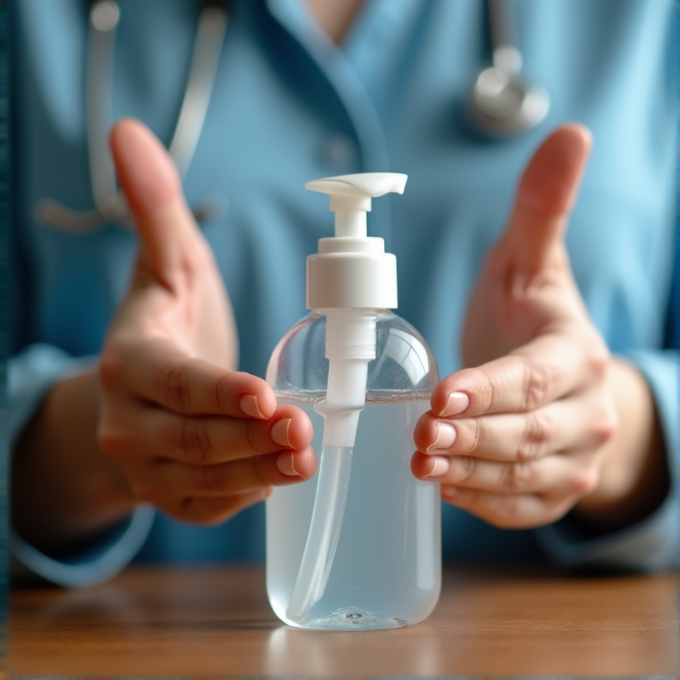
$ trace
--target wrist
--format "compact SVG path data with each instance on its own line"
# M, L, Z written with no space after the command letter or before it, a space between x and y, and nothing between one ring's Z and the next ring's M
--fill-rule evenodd
M20 437L13 453L12 476L12 513L14 529L27 541L46 553L59 553L114 525L132 512L135 500L125 476L118 466L101 451L96 442L96 431L100 406L100 389L96 371L91 371L57 383L47 395Z
M643 377L633 366L621 360L613 360L608 378L607 389L615 407L619 424L615 435L602 448L600 453L602 461L598 486L594 492L577 503L572 513L581 521L588 523L596 530L602 532L619 530L640 521L654 512L662 504L670 489L670 474L659 421L651 391Z

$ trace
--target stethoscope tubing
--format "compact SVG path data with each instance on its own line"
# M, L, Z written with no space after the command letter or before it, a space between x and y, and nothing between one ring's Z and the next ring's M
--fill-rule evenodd
M113 72L116 31L120 17L119 5L113 0L99 0L91 7L89 27L86 105L88 151L91 183L95 209L86 211L73 210L50 198L42 198L35 205L35 216L42 223L68 232L87 232L111 223L132 227L127 204L117 185L114 165L108 147L108 136L111 124ZM226 9L215 4L208 4L200 13L188 78L178 119L168 150L182 176L186 173L195 152L204 124L215 81L228 21ZM201 204L193 211L198 220L205 219L211 207L207 204Z

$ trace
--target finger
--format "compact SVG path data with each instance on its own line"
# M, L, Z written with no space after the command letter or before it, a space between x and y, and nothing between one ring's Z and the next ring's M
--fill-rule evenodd
M178 502L188 498L228 496L256 491L271 486L285 486L312 478L316 469L316 455L310 447L301 451L285 451L254 456L228 463L203 466L189 465L173 461L160 461L150 466L147 472L141 474L136 491L143 499L157 504L170 497Z
M170 515L180 520L198 524L213 525L221 524L243 510L265 500L271 495L271 489L263 489L253 492L229 496L215 497L190 498L176 504L172 504L162 509Z
M135 441L129 444L128 451L149 451L148 458L169 459L193 465L213 465L286 449L301 451L310 446L313 433L311 422L304 412L291 405L281 405L267 421L246 418L195 416L181 416L159 408L137 408L128 422L129 429L138 433Z
M425 455L470 456L503 462L524 462L538 459L558 451L593 448L597 448L610 438L616 426L616 418L612 405L600 397L600 391L594 391L593 397L581 396L555 401L542 408L522 414L500 414L486 415L475 418L441 419L428 412L421 417L414 430L414 440L419 451Z
M149 129L140 122L132 119L124 119L115 124L110 134L110 143L118 177L139 234L143 256L153 275L172 291L188 270L200 267L202 259L209 256L194 220L185 203L177 170L167 151Z
M510 354L477 367L461 370L444 378L434 389L431 398L432 413L445 417L459 416L472 417L485 414L532 411L552 401L602 380L609 366L609 356L606 346L597 336L578 337L561 333L547 333L538 337Z
M136 344L132 352L123 347L108 353L100 368L103 383L111 388L123 388L143 399L182 415L223 415L264 419L270 418L276 410L276 398L272 389L263 379L250 374L227 370L204 360L191 358L174 344L164 339L149 339L143 343Z
M538 494L560 497L574 496L580 497L593 491L597 482L597 469L594 464L595 458L591 449L586 452L552 455L536 460L518 463L503 463L465 456L444 457L438 456L426 456L417 452L412 459L412 470L417 478L438 482L442 484L505 495Z
M546 267L555 246L563 237L566 228L567 216L575 201L592 143L591 133L584 127L573 123L557 129L543 142L530 161L521 178L517 193L516 202L503 238L504 247L508 248L515 273L530 281L537 273Z
M450 486L442 486L441 494L443 499L497 527L508 529L525 529L539 527L556 521L569 511L578 498L562 498L546 497L535 494L504 495Z

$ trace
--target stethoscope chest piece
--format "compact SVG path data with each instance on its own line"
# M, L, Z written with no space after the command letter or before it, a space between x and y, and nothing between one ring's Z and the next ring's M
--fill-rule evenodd
M550 98L546 89L521 77L522 55L514 45L506 0L487 0L487 7L492 53L492 65L482 69L474 79L469 99L470 118L477 129L493 136L503 136L517 134L533 128L542 122L547 115L550 107Z
M480 72L473 85L471 96L471 114L474 124L479 128L491 134L500 135L508 135L523 132L537 126L547 115L550 105L549 95L545 89L535 84L530 83L517 75L511 75L493 66Z

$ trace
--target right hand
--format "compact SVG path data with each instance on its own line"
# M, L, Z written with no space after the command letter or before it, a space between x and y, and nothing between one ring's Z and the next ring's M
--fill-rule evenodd
M111 145L121 186L133 215L140 246L130 288L110 328L101 356L99 371L103 393L98 435L99 446L125 471L135 500L153 503L170 516L190 522L217 524L269 495L271 486L286 485L309 479L316 470L316 456L310 447L313 425L302 411L290 405L278 406L272 388L261 378L232 370L236 362L237 344L234 317L212 254L186 206L175 166L156 138L139 122L124 119L113 127Z

